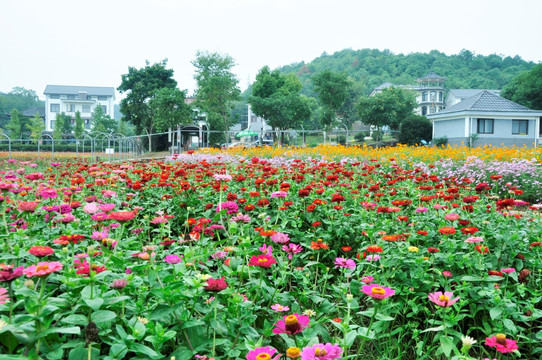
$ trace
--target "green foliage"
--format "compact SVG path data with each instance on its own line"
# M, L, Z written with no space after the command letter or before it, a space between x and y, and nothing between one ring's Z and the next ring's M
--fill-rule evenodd
M283 74L295 74L303 84L303 94L314 97L316 93L312 78L325 70L333 72L345 72L348 76L360 90L360 95L369 95L374 88L385 82L391 82L395 84L416 84L416 80L431 71L447 78L446 88L474 88L501 89L523 71L528 70L536 64L525 61L518 56L512 57L505 57L494 54L486 56L482 55L477 55L467 50L462 50L459 54L449 55L435 50L425 53L395 54L389 50L367 49L356 50L345 49L330 55L324 54L309 63L302 62L284 66L278 70Z
M152 133L155 126L148 103L158 90L164 88L176 88L177 83L173 78L173 69L166 69L167 59L165 59L160 62L152 65L146 60L146 67L139 69L130 66L127 74L123 74L121 85L116 89L121 93L126 93L126 97L120 102L120 110L124 116L123 120L131 123L135 126L138 133L146 132Z
M425 116L417 115L412 115L403 121L400 128L400 133L398 139L400 143L404 144L413 145L420 144L422 139L428 142L432 140L432 123Z
M14 87L10 92L6 94L0 93L0 113L6 113L11 112L14 108L21 112L30 108L38 106L43 106L43 102L39 100L38 96L34 90L28 90L22 87Z
M149 101L149 105L155 124L156 130L161 131L166 131L170 128L173 129L180 125L192 123L192 108L185 102L186 96L186 90L182 91L177 88L162 88L156 92L155 96Z
M108 133L115 132L118 126L117 122L108 115L105 114L101 106L96 106L92 114L91 123L91 132L95 135L99 133Z
M436 146L446 146L448 142L448 138L445 136L442 137L433 139L433 144Z
M365 124L372 125L380 129L384 126L387 126L394 130L398 129L402 121L413 114L413 109L417 106L414 95L410 91L406 91L399 88L391 87L373 96L361 98L358 107L358 113L362 120Z
M37 114L32 118L30 120L29 124L26 124L26 128L30 131L30 138L34 140L33 142L36 143L36 142L42 135L43 130L45 129L45 125L43 120L39 115L39 113L35 113Z
M21 136L21 123L19 117L19 111L15 109L14 108L11 112L11 118L9 123L7 124L6 129L9 130L9 134L10 138L15 139L19 139Z
M531 109L542 110L542 64L537 64L528 71L524 71L513 79L502 91L502 96L510 100L525 106Z
M363 142L366 136L368 136L367 132L362 131L355 134L354 139L358 142Z
M83 119L82 119L79 111L78 110L75 114L75 122L74 135L76 139L81 139L83 135L84 131L84 123Z
M62 112L63 113L58 113L56 114L55 123L53 131L53 135L52 135L54 139L61 139L63 134L67 134L69 132L65 132L65 129L69 129L70 125L71 124L65 124L71 122L71 117Z
M236 64L231 56L217 53L202 52L198 51L196 54L196 58L192 63L196 69L194 77L197 83L197 87L196 94L197 100L196 104L207 114L210 130L226 131L231 124L230 113L233 102L240 99L240 91L238 87L238 80L232 72L232 68ZM213 134L210 139L211 146L219 146L224 140L222 134Z
M253 112L258 115L266 119L267 123L275 129L285 129L297 127L302 121L310 118L312 110L311 107L311 101L306 97L300 94L302 85L296 77L292 75L283 75L277 70L271 72L269 67L265 66L260 70L252 87L252 95L249 99Z
M342 107L349 95L349 91L352 84L345 72L336 73L328 70L325 70L312 77L314 88L321 105L324 109L321 120L322 125L327 126L332 125L336 118L338 110Z

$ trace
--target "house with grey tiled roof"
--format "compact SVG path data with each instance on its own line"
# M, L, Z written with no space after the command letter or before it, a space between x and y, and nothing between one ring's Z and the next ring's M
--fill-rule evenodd
M447 94L445 104L446 107L450 107L473 96L474 96L483 91L486 90L495 94L496 95L500 95L500 90L494 89L450 89Z
M105 115L109 115L113 119L115 115L114 111L115 91L114 87L78 86L56 85L47 85L44 92L45 98L45 119L46 131L53 131L57 113L64 113L72 117L73 122L77 111L79 112L84 122L85 129L90 129L91 125L90 121L95 108L101 106Z
M467 99L449 107L437 113L426 115L433 124L433 139L447 137L449 145L460 145L479 146L483 145L502 146L535 146L539 145L541 134L540 120L542 116L542 110L533 110L501 97L490 91L484 90Z

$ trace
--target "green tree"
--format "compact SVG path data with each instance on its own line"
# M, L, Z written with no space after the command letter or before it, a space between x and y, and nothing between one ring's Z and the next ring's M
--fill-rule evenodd
M399 142L403 144L412 145L420 144L422 139L428 142L432 140L432 123L425 116L417 115L411 115L402 122L400 126Z
M55 123L52 136L55 139L60 139L62 138L63 130L65 125L64 124L66 120L66 115L63 113L56 113Z
M215 130L223 132L227 131L232 122L230 115L233 102L240 99L240 91L238 87L238 80L231 70L235 64L233 58L228 55L222 55L218 53L198 52L196 54L196 58L192 63L196 69L194 77L197 83L196 95L198 107L207 114L207 120L209 124L210 130ZM219 146L224 141L224 137L222 133L211 133L209 143L215 146Z
M43 102L39 100L38 96L34 90L29 90L22 87L14 87L9 93L5 94L0 93L0 112L8 112L14 109L16 109L21 112L30 108L38 106L43 106Z
M45 128L44 120L39 116L39 113L36 113L34 117L30 119L30 120L29 124L26 124L26 128L30 131L30 138L34 140L32 141L35 143L40 139Z
M149 106L154 120L156 129L159 131L166 131L171 128L175 128L180 125L192 123L192 108L185 102L186 96L186 90L182 91L177 88L161 88L149 102Z
M62 131L62 134L72 134L72 133L74 129L73 122L73 120L70 115L64 114L63 113L64 119Z
M123 74L121 85L116 89L121 93L126 93L126 97L120 102L120 110L124 116L123 121L129 122L135 126L138 133L144 133L148 134L149 150L151 149L151 135L154 131L155 125L149 105L149 100L156 94L159 89L166 88L176 88L177 83L173 78L173 69L166 69L167 59L165 59L160 62L150 65L149 61L146 61L146 66L140 69L129 67L128 74Z
M538 110L542 110L542 64L538 64L531 68L531 70L523 72L512 80L509 84L505 86L502 92L503 97L532 109Z
M338 73L327 70L325 70L312 77L312 81L314 85L314 89L317 94L318 99L323 108L321 122L325 126L331 126L337 117L339 109L341 108L349 96L349 91L353 83L348 78L347 74L343 72Z
M9 130L9 135L11 139L20 139L21 137L21 124L19 116L19 111L15 109L13 109L10 114L11 116L9 123L6 125L6 129Z
M371 97L365 97L361 98L358 104L358 113L364 123L376 127L378 132L381 133L382 127L387 126L393 130L399 129L401 122L405 119L413 114L413 110L417 106L414 94L408 91L393 87L390 87Z
M75 122L74 135L76 139L81 139L83 135L84 131L84 122L81 116L79 111L78 110L75 114Z
M305 96L300 94L302 85L294 74L284 75L277 70L271 71L267 65L260 70L252 87L252 94L249 98L252 110L257 115L263 117L272 128L283 130L297 127L305 120L310 118L312 113L311 101Z
M103 108L100 106L96 106L92 114L91 123L91 132L95 135L98 133L109 133L117 131L118 126L117 122L108 115L105 114Z

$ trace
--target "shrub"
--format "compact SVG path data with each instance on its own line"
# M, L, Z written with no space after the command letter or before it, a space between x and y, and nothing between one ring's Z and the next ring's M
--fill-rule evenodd
M446 146L448 142L448 140L446 136L444 136L442 137L433 139L433 143L437 146Z
M398 140L403 144L412 145L420 144L422 139L429 142L432 137L432 124L425 116L413 115L402 122L399 136Z
M354 139L358 142L363 142L366 136L368 136L367 133L367 132L362 131L355 134Z

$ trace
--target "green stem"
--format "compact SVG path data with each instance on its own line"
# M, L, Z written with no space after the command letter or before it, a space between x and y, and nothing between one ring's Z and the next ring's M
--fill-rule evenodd
M316 270L315 277L314 290L315 291L316 291L318 276L318 271L319 269L317 265ZM317 254L317 258L316 260L318 266L320 253L318 250Z
M212 354L213 359L215 356L216 338L216 330L217 329L213 328L213 339ZM217 306L218 300L215 299L214 314L214 319L216 324L217 314L217 310L218 304Z
M91 360L92 348L92 343L89 343L88 350L88 355L87 359L90 360Z
M365 338L362 340L358 349L356 359L358 358L365 343L367 339L366 337L369 335L370 330L373 324L376 317L377 311L377 304L375 303L374 311L367 329L365 336Z

